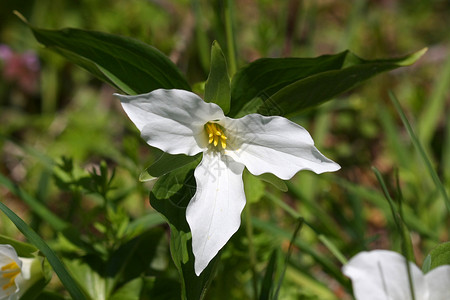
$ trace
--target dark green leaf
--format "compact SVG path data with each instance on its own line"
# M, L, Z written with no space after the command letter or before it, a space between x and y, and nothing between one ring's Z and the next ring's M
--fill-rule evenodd
M173 261L179 272L182 280L182 299L202 299L212 279L214 268L219 259L219 255L211 261L207 268L202 272L200 276L196 275L194 269L194 257L192 251L192 246L190 230L186 220L186 207L196 191L196 184L194 174L194 168L198 165L199 159L160 177L150 194L150 204L168 221L171 231L170 247Z
M139 94L146 93L159 88L171 89L175 88L189 90L189 85L176 67L165 55L155 48L146 44L131 38L99 32L68 28L60 30L49 30L37 28L27 23L36 38L40 43L90 72L100 79L129 94Z
M259 59L238 70L232 80L231 87L231 105L230 116L236 116L248 102L255 98L259 98L264 101L271 96L284 87L299 80L315 74L330 70L341 69L349 51L346 51L335 55L326 55L315 58L265 58ZM246 110L244 114L254 112Z
M271 299L271 295L273 290L274 279L274 275L276 270L277 256L277 249L274 249L271 254L269 262L267 266L266 270L261 287L261 290L259 299L262 300L267 300Z
M36 300L66 300L66 299L63 295L53 292L47 291L45 291L43 292L37 296Z
M246 114L256 112L256 108L259 106L258 112L267 115L281 115L299 112L324 102L354 87L363 81L377 74L414 63L427 49L422 50L402 58L381 60L365 60L358 57L349 51L345 51L334 55L325 55L314 58L263 58L251 63L238 71L232 80L231 91L231 107L230 116L242 116Z
M444 265L450 265L450 242L447 242L440 244L432 250L426 258L426 260L425 260L422 268L425 273L437 267Z
M82 300L87 299L76 283L72 277L68 272L60 260L53 251L29 226L4 204L0 202L0 208L5 214L16 226L24 235L28 240L32 243L47 257L48 261L61 281L74 300Z
M226 115L230 109L230 81L227 69L227 65L225 57L218 43L215 40L212 45L211 52L211 61L210 72L207 80L205 84L205 92L204 99L206 102L210 102L218 104Z
M404 57L395 59L377 60L372 61L360 59L348 51L348 56L353 58L350 60L347 59L341 69L328 70L312 75L286 86L272 95L270 95L263 105L258 108L258 113L265 115L282 115L301 112L318 105L333 98L347 91L368 79L380 73L392 70L399 67L406 66L413 63L422 56L426 49L425 49Z
M185 209L190 200L194 196L196 189L196 185L194 175L194 168L198 165L199 159L198 157L196 160L186 165L160 177L154 186L150 194L150 202L153 208L163 215L169 224L174 226L179 230L185 232L189 232L189 227L187 224L185 216Z

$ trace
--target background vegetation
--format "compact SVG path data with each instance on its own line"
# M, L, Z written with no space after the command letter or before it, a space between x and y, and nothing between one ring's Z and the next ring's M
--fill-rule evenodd
M343 166L338 173L318 175L303 171L287 184L289 191L282 192L250 176L245 176L249 198L241 228L224 250L217 275L208 294L209 299L249 299L261 287L270 258L278 261L280 278L287 252L291 252L280 290L280 299L350 299L349 281L339 272L343 259L367 249L390 249L400 251L400 236L387 201L371 167L375 166L381 173L392 196L398 199L401 193L405 221L410 231L415 257L419 266L432 248L448 239L450 219L442 197L389 98L388 91L394 92L427 154L445 187L450 188L450 124L448 120L450 105L450 35L450 2L442 0L426 1L364 0L356 1L310 0L270 1L245 0L234 3L233 17L239 67L260 57L313 57L349 49L361 57L369 59L401 56L428 46L428 51L416 64L374 78L357 89L304 114L287 116L309 130L321 152ZM138 182L139 174L159 156L160 152L147 146L113 97L113 89L57 55L39 46L29 30L11 11L18 10L34 25L44 28L74 27L130 36L154 46L170 57L184 73L191 85L206 80L209 69L210 45L216 39L227 52L222 1L52 0L5 0L0 5L0 141L1 201L25 219L57 252L82 257L86 252L67 240L33 209L33 203L39 202L81 231L85 240L106 254L144 231L149 231L148 245L141 245L142 262L149 266L140 272L153 283L141 297L155 299L170 299L178 280L169 252L167 227L149 204L148 197L151 184ZM20 239L24 239L6 216L0 213L0 234ZM11 191L6 182L13 182L32 198L31 202ZM290 248L290 242L301 215L306 221ZM108 174L102 191L94 189L92 183L106 178L95 174ZM62 288L55 277L50 286L54 291Z

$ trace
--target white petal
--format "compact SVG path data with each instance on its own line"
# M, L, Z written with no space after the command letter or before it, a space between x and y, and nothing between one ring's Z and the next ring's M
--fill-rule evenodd
M10 263L15 262L19 268L22 268L22 262L19 258L15 249L11 245L5 244L0 244L0 299L4 299L2 298L7 296L5 295L10 295L10 298L5 299L14 299L19 291L20 289L17 280L18 277L20 277L20 273L15 280L15 284L6 289L3 289L4 286L9 283L9 278L2 276L5 271L1 270L2 267Z
M226 154L231 156L235 160L244 164L251 173L255 175L259 175L267 172L272 173L282 179L288 180L299 171L304 169L313 171L318 174L324 172L335 171L341 168L339 165L325 157L317 150L311 137L307 131L302 127L282 117L267 117L257 114L251 114L239 119L235 119L225 118L220 124L226 129L228 138Z
M10 263L14 261L20 268L22 267L22 263L19 258L16 251L11 245L7 244L0 244L0 268L5 265Z
M425 275L425 281L427 282L429 294L427 299L432 300L446 300L450 299L450 288L449 290L450 282L450 265L443 265L445 266L440 266L432 270Z
M240 215L245 205L245 196L243 187L242 174L244 167L243 165L234 161L229 157L220 154L220 153L208 151L204 153L202 161L195 170L194 173L197 185L197 189L196 193L187 206L186 217L192 233L192 245L195 258L195 271L198 276L203 271L218 252L238 229L240 225Z
M206 103L199 97L193 93L187 91L174 89L170 90L159 89L149 93L135 96L127 96L115 94L120 100L123 108L129 117L140 131L142 136L148 144L171 154L181 154L194 155L202 151L207 145L206 135L204 131L204 124L212 120L224 118L223 112L219 106L213 103Z
M354 295L357 300L411 300L411 296L407 270L404 257L396 252L383 250L376 250L368 252L361 252L350 260L343 268L343 273L352 279ZM411 276L412 276L416 300L421 300L425 299L426 291L426 286L423 274L415 264L410 263Z

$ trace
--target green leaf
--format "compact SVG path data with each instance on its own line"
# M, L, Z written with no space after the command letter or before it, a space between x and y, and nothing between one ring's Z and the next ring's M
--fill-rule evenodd
M140 295L143 284L143 282L142 278L137 278L128 282L115 292L109 299L110 300L138 300L140 299Z
M271 299L272 292L273 288L275 271L276 271L277 256L278 249L274 249L271 254L269 262L267 266L265 274L262 282L260 295L259 300L267 300Z
M282 115L290 113L299 113L316 106L337 96L353 88L364 81L380 73L388 71L414 63L418 59L425 53L426 48L415 53L401 58L380 60L365 60L361 59L349 52L346 62L341 69L335 70L327 70L322 72L297 81L287 86L270 96L258 110L258 112L264 115Z
M230 109L230 81L227 69L227 65L225 57L217 41L214 41L212 45L211 52L211 61L210 72L207 80L205 84L205 92L204 99L206 102L210 102L218 104L226 115Z
M113 278L105 278L102 273L104 262L100 258L93 255L88 255L79 259L65 259L64 261L71 273L82 288L84 289L85 293L89 295L90 299L101 300L106 300L113 287Z
M190 230L186 220L186 208L189 202L196 192L196 184L194 174L194 170L200 160L200 156L197 160L160 177L153 188L150 194L150 202L153 208L163 215L169 224L171 230L170 247L172 258L182 280L182 299L203 299L207 289L213 277L214 269L219 259L220 254L214 258L200 276L196 275L194 269L194 257L192 251L192 243Z
M446 242L441 244L440 244L433 249L426 258L425 260L422 268L425 273L437 267L444 265L450 265L450 242Z
M175 155L164 153L158 158L158 160L151 165L144 171L140 174L139 179L141 182L153 180L174 170L184 166L198 159L199 155L193 156L189 156L182 154Z
M418 59L422 56L427 49L423 49L415 53L401 58L380 60L365 60L358 57L349 51L345 51L334 55L325 55L314 58L263 58L251 63L239 71L232 80L231 103L230 116L243 115L255 112L256 104L259 104L258 112L267 115L284 115L290 113L297 113L318 105L354 87L365 80L377 74L414 63Z
M46 257L61 281L73 299L78 300L83 300L87 299L76 283L72 277L68 272L60 260L53 251L29 226L4 204L0 202L0 208L5 214L16 226L24 235L27 239L37 247Z
M264 101L284 87L306 77L329 70L340 69L344 63L346 56L350 52L346 51L335 55L325 55L314 58L262 58L255 61L242 68L234 75L231 85L231 107L230 116L236 116L241 109L250 101L256 98ZM246 111L246 113L251 113L257 111Z
M264 196L265 192L265 186L264 182L263 182L246 170L244 170L243 175L244 186L244 190L247 202L250 203L255 203L257 202Z
M285 182L284 181L273 174L271 173L263 173L263 174L256 176L258 178L266 182L271 184L278 189L284 192L288 192L288 188Z
M100 79L129 94L139 94L146 93L159 88L171 89L175 88L179 89L190 90L189 85L176 67L165 55L155 48L132 38L99 32L68 28L60 30L52 30L42 29L32 26L23 19L32 31L35 37L40 43L90 72Z
M13 239L9 237L2 235L0 235L0 244L8 244L12 246L16 251L18 256L28 258L32 258L36 256L34 255L38 250L36 247L30 244L21 242Z
M45 291L38 295L37 296L36 300L67 300L64 296L55 292L47 291Z

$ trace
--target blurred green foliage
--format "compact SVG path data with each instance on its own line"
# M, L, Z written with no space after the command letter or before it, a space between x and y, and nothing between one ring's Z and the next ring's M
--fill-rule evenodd
M405 222L410 231L414 253L419 265L438 243L448 241L450 220L442 198L389 99L388 90L394 91L445 187L450 189L450 125L448 121L450 96L447 88L450 84L450 2L441 0L425 1L368 1L297 0L283 1L248 0L234 2L234 27L239 66L261 57L311 57L349 49L362 58L395 57L429 46L429 51L412 67L401 69L373 79L356 90L305 114L291 117L310 132L320 150L343 167L338 173L318 176L303 171L288 183L288 192L284 193L254 178L246 180L255 186L265 188L265 193L256 193L246 211L252 215L251 222L245 222L223 251L216 278L211 285L207 299L250 299L253 295L253 269L257 275L257 284L261 286L270 260L275 283L281 276L290 240L297 225L297 216L303 216L306 224L297 235L280 290L280 299L349 299L348 281L340 273L339 252L348 258L361 250L380 248L400 250L401 235L371 167L376 166L383 175L392 196L397 197L395 170L399 172ZM167 230L149 204L148 191L152 183L138 183L139 173L160 156L160 151L148 148L111 94L116 91L79 68L38 45L31 33L11 11L18 10L34 25L43 28L77 27L133 37L160 49L183 71L191 84L205 81L208 75L210 48L213 40L218 40L224 51L228 52L224 28L223 1L187 0L178 1L60 0L4 0L0 5L0 44L10 50L8 58L0 57L0 121L0 172L55 214L71 224L82 233L82 242L93 245L95 253L120 255L122 246L147 242L149 258L143 261L152 267L145 269L127 269L122 272L141 272L145 282L143 299L172 299L179 289L173 287L178 279L170 257ZM93 264L84 249L62 234L57 232L40 216L2 184L0 188L1 201L21 216L57 251L79 258L76 269L83 275L85 264ZM0 234L23 239L8 219L0 214ZM108 187L104 191L92 190L90 182L100 181ZM125 283L133 288L143 283L137 281ZM51 282L55 291L61 288L58 282ZM144 233L143 241L132 238ZM110 183L105 173L115 175ZM255 251L249 259L249 244ZM333 250L325 240L337 247Z

